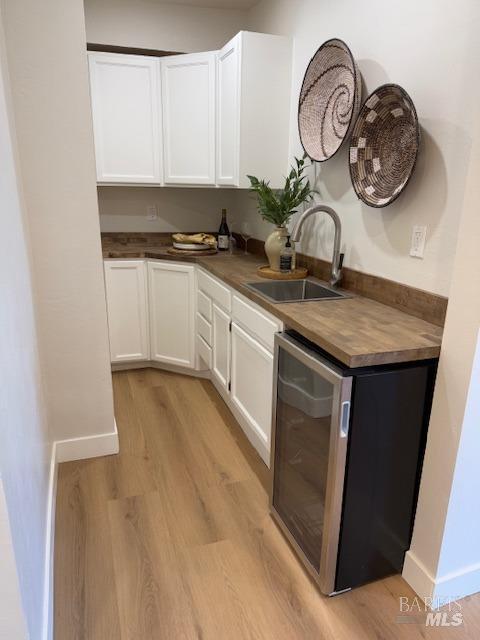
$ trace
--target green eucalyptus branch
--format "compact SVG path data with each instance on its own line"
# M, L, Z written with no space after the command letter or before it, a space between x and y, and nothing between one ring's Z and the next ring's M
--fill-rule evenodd
M304 173L305 169L306 153L301 159L295 158L295 164L286 178L283 189L274 189L269 186L269 182L263 180L259 180L257 177L248 175L251 186L251 191L257 195L258 209L263 219L277 226L285 225L301 204L312 199L316 191L312 189L309 181Z

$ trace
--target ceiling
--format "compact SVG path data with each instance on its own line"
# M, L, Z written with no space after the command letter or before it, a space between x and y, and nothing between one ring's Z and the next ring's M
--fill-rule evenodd
M248 10L259 2L259 0L163 0L167 4L172 4L194 6L212 8Z

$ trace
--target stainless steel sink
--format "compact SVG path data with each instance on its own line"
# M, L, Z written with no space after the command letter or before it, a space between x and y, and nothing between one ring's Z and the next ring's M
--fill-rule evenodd
M346 295L337 291L320 284L314 280L309 278L300 280L273 280L262 282L257 282L247 283L245 286L273 302L285 302L316 301L330 299L336 299L348 297Z

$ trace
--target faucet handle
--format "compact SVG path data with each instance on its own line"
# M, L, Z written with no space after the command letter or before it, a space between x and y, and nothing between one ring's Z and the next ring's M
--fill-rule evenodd
M340 253L339 258L338 269L341 270L343 266L343 264L345 253Z

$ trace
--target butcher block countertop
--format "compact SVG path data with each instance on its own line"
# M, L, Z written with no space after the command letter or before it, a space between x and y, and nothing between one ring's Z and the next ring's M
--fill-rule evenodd
M341 299L293 303L273 303L246 287L245 283L265 280L257 275L257 266L265 264L265 260L253 255L246 256L242 253L228 254L219 253L212 256L172 256L167 251L168 247L110 243L104 245L104 259L155 259L190 262L197 264L284 322L287 327L295 330L335 358L351 368L413 361L439 357L442 337L442 328L396 309L348 291L350 297Z

